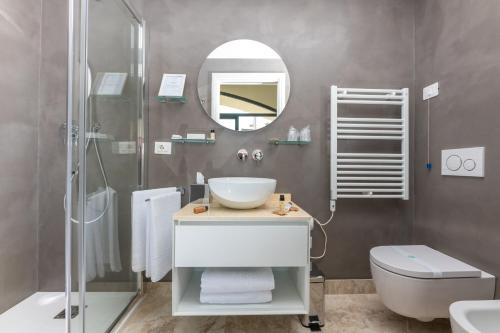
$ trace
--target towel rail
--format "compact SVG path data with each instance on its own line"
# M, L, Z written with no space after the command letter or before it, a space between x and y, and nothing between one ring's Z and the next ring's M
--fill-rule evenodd
M339 128L371 128L392 129L403 129L403 125L385 124L374 124L364 123L348 124L340 123L336 126Z
M387 170L393 169L396 170L402 170L404 166L392 165L369 165L371 164L359 165L350 164L342 165L340 164L336 167L339 169L371 169L376 170L374 169Z
M404 181L403 177L369 177L361 176L359 177L338 177L337 179L341 181ZM373 183L376 184L376 182Z
M338 98L361 99L375 100L379 99L394 100L402 100L403 96L399 95L387 94L376 95L372 94L362 95L360 94L358 95L346 93L340 93L342 94L338 94Z
M338 197L339 198L388 198L401 199L405 200L404 197L405 199L404 195L384 195L364 194L358 194L360 195L352 194L347 195L343 194L339 194Z
M399 135L403 135L403 131L399 130L368 130L364 129L360 130L356 129L340 129L336 132L343 134L384 134Z
M375 163L394 164L398 164L403 163L403 160L399 159L338 159L338 163Z
M354 188L356 189L348 188L340 188L338 189L339 193L352 193L363 192L367 192L376 193L374 192L383 193L393 193L402 192L405 190L401 189L390 189L370 188Z
M176 192L180 192L181 196L185 195L185 188L183 187L176 187ZM149 198L145 200L145 202L149 202L150 200Z
M359 104L378 105L403 105L403 102L399 101L393 101L373 100L357 100L354 99L350 100L338 100L337 103L340 104Z
M374 182L368 183L347 183L339 182L338 185L340 187L365 187L369 186L386 187L401 187L402 185L402 183L395 182L393 183L372 183Z
M396 140L403 140L404 136L381 136L383 135L377 136L369 136L367 135L363 136L359 135L339 135L338 134L337 139L348 140Z
M385 123L403 123L402 119L386 118L356 118L344 117L340 117L336 120L339 122L366 122Z
M402 171L353 171L349 170L349 171L340 170L336 173L343 175L401 175L402 177L403 173Z
M362 93L383 94L399 94L403 95L404 93L404 89L376 89L356 88L338 88L338 91L342 93Z
M404 154L393 154L375 153L338 153L337 156L340 157L367 157L394 158L402 158Z
M400 89L377 89L343 88L331 86L331 144L330 148L331 164L331 208L335 208L335 201L339 198L397 198L407 200L409 196L409 93L408 88ZM349 152L338 152L338 146L339 140L367 140L378 142L385 140L399 141L400 151L396 153L372 152L361 153ZM356 109L350 110L350 117L339 116L339 106L347 104L355 104L374 105L373 110L380 111L387 110L382 107L386 105L399 107L401 112L396 115L381 117L355 117Z

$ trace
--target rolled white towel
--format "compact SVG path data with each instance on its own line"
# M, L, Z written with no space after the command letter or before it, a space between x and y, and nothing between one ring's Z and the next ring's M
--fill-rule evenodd
M245 292L239 293L207 293L203 291L200 294L200 302L210 304L252 304L267 303L272 301L272 293L269 289L268 291Z
M271 268L266 267L258 268L239 268L208 268L203 271L201 278L201 288L204 293L237 293L259 291L269 291L275 288L274 276Z

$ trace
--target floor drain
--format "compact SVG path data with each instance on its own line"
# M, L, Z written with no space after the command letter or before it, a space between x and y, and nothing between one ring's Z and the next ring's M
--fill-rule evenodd
M71 319L75 318L79 313L79 307L77 306L71 306ZM66 318L66 314L65 309L64 309L55 316L54 319L64 319Z

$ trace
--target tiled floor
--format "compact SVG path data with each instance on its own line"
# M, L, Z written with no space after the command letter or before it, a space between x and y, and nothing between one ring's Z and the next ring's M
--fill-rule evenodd
M135 310L116 331L120 333L241 333L305 333L310 331L302 327L296 316L206 317L171 317L170 292L169 284L156 284L148 290L144 298L137 306ZM451 333L449 320L436 320L430 323L423 323L405 318L393 313L385 308L375 294L354 294L350 295L326 295L326 325L321 331L335 333L352 333L356 332L369 333Z

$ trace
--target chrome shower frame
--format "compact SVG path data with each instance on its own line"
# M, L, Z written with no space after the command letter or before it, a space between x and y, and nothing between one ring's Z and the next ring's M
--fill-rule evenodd
M86 124L87 98L79 98L79 96L86 96L87 86L87 75L81 75L87 71L88 55L88 12L89 0L68 0L67 66L67 92L66 115L66 133L65 137L66 151L66 185L67 205L65 213L65 314L65 333L71 333L71 306L72 276L72 188L74 135L78 136L78 142L85 142L86 130L81 130L76 133L72 130L74 120L78 120L78 124ZM146 185L145 145L146 129L145 112L148 106L146 102L148 94L148 86L146 78L147 69L147 44L146 23L126 0L114 0L123 6L138 23L140 38L142 45L139 56L142 75L140 79L140 104L138 112L137 131L137 150L138 178L139 189ZM86 283L86 259L84 254L86 250L84 223L79 223L77 232L78 246L78 289L79 294L78 301L80 312L77 331L85 333L85 305ZM78 182L79 186L77 216L80 221L85 221L86 150L79 148L78 159L79 163ZM143 291L143 285L142 274L137 273L137 294L128 304L132 304ZM76 63L79 63L78 70L78 93L74 88ZM76 57L76 25L79 21L78 42L78 56ZM74 119L73 114L75 101L78 101L78 118ZM79 16L74 12L79 7ZM118 322L119 316L114 323Z

